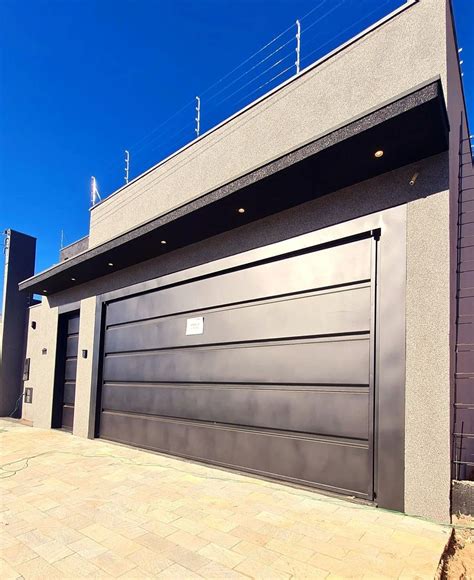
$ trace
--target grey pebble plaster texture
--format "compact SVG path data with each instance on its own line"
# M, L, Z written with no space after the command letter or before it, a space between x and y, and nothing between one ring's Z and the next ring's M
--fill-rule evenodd
M444 84L446 76L445 33L445 0L421 0L331 58L302 74L291 83L195 143L178 155L161 164L91 210L91 219L89 247L94 247L161 214L215 189L261 166L342 124L421 84L439 76ZM410 41L399 42L403 38Z
M406 350L405 483L405 508L408 514L420 514L439 521L449 521L450 469L450 314L449 190L409 204L407 215L407 279L406 302Z
M36 328L32 329L30 323L28 327L27 355L30 359L30 377L23 386L33 388L33 404L25 406L28 416L23 416L33 421L34 426L45 428L51 428L56 348L56 343L58 319L58 308L51 306L45 298L40 304L30 308L29 321L36 321Z

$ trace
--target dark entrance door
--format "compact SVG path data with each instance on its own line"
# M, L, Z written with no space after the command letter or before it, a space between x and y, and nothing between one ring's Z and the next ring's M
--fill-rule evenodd
M61 315L59 320L56 373L54 401L53 416L53 427L60 428L70 431L73 430L77 366L78 350L79 326L80 315L78 311Z
M373 430L374 275L373 258L376 241L369 237L309 251L210 277L107 303L106 312L100 410L100 437L319 487L366 498L373 499Z

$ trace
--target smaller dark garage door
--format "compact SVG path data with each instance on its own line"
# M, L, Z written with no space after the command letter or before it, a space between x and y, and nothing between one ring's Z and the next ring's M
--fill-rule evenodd
M110 303L106 311L100 414L100 437L368 498L372 498L373 375L371 371L373 343L372 255L376 242L369 237L311 251Z
M77 364L80 316L78 311L61 315L59 320L55 386L53 414L53 427L58 427L69 431L73 431L75 400Z

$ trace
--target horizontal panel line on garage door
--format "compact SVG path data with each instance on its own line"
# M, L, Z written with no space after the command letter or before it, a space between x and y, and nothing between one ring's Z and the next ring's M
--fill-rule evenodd
M171 417L230 425L236 425L285 431L300 432L368 440L369 408L367 386L347 389L314 388L310 389L292 388L263 388L259 385L245 388L228 386L224 388L206 385L200 386L192 385L164 386L123 385L119 386L105 383L102 392L102 410L130 413L150 416Z
M142 319L152 318L181 311L203 310L225 304L229 304L287 294L371 280L371 257L372 239L365 239L316 251L298 255L227 273L220 273L214 277L208 277L195 281L188 281L175 285L109 303L107 309L107 324L115 324Z
M205 308L196 308L189 310L175 310L172 312L160 315L141 318L138 316L132 320L115 323L106 322L106 330L125 328L129 328L161 321L178 318L189 315L195 315L199 314L206 315L217 313L227 310L246 308L294 300L311 297L323 297L326 295L332 295L337 296L339 293L355 291L361 289L370 289L370 279L363 279L348 283L340 284L329 286L322 288L311 288L299 291L262 297L258 299L248 299L236 302L222 303L217 306L212 306Z
M215 422L210 422L184 418L153 415L149 415L142 413L137 413L102 410L102 416L111 416L146 420L155 422L163 422L170 423L174 425L184 425L207 428L205 429L232 431L242 433L250 433L265 436L286 439L306 441L315 441L329 445L342 446L367 450L368 448L368 442L354 438L331 436L302 432L291 432L293 431L230 424Z
M172 316L124 326L113 326L106 330L104 352L126 352L208 344L212 345L277 340L302 339L306 337L329 337L368 333L371 325L371 292L369 286L352 288L353 289L323 294L305 294L289 300L283 300L257 303L253 302L245 306L209 311L200 311L201 317L191 320L185 316ZM188 323L198 324L200 328L197 333L189 335L187 331Z
M302 344L316 341L318 339L329 339L333 338L338 340L348 339L367 336L370 334L370 329L360 331L344 333L314 335L292 336L278 337L270 339L233 341L229 342L222 342L199 344L194 344L156 348L133 350L128 350L109 352L105 352L105 357L111 357L125 355L145 355L154 353L194 349L194 350L219 349L229 347L253 347L264 346L278 343L282 344L299 342L297 343Z
M151 430L145 428L145 432L137 427L132 416L129 423L123 424L123 418L110 414L104 414L100 438L155 451L223 467L245 471L265 477L269 477L367 499L370 456L367 448L343 445L327 445L325 441L288 438L268 437L263 434L244 431L240 433L222 428L213 434L211 429L201 434L198 426L185 426L169 422ZM203 442L204 438L207 442L207 447ZM205 448L209 453L202 453ZM227 449L232 449L230 455Z
M299 341L250 344L222 347L210 347L204 346L193 349L179 349L105 356L103 368L103 381L110 381L197 382L320 383L369 384L370 339L368 335L363 337L353 337L336 340L318 339Z
M268 383L264 384L256 383L248 383L229 382L225 383L208 381L205 383L194 381L179 382L174 383L154 381L104 381L104 385L115 387L132 387L136 386L154 388L152 387L171 388L192 388L194 387L202 389L206 388L213 389L224 389L228 388L233 389L254 389L258 388L264 390L293 390L326 392L351 392L356 393L363 392L368 388L369 384L323 383L307 383L303 384L295 383Z

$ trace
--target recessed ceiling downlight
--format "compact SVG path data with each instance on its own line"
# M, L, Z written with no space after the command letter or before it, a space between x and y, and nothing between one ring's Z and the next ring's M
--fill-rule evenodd
M109 262L108 265L109 267L113 267L115 265L111 262Z
M167 241L165 240L161 240L161 242L159 242L163 245L166 245Z
M242 214L245 213L246 209L245 211L245 208L241 208L243 207L239 208L238 211L237 209L238 213Z
M377 150L374 154L374 155L376 158L380 158L383 157L384 153L384 151L380 149L381 150Z

